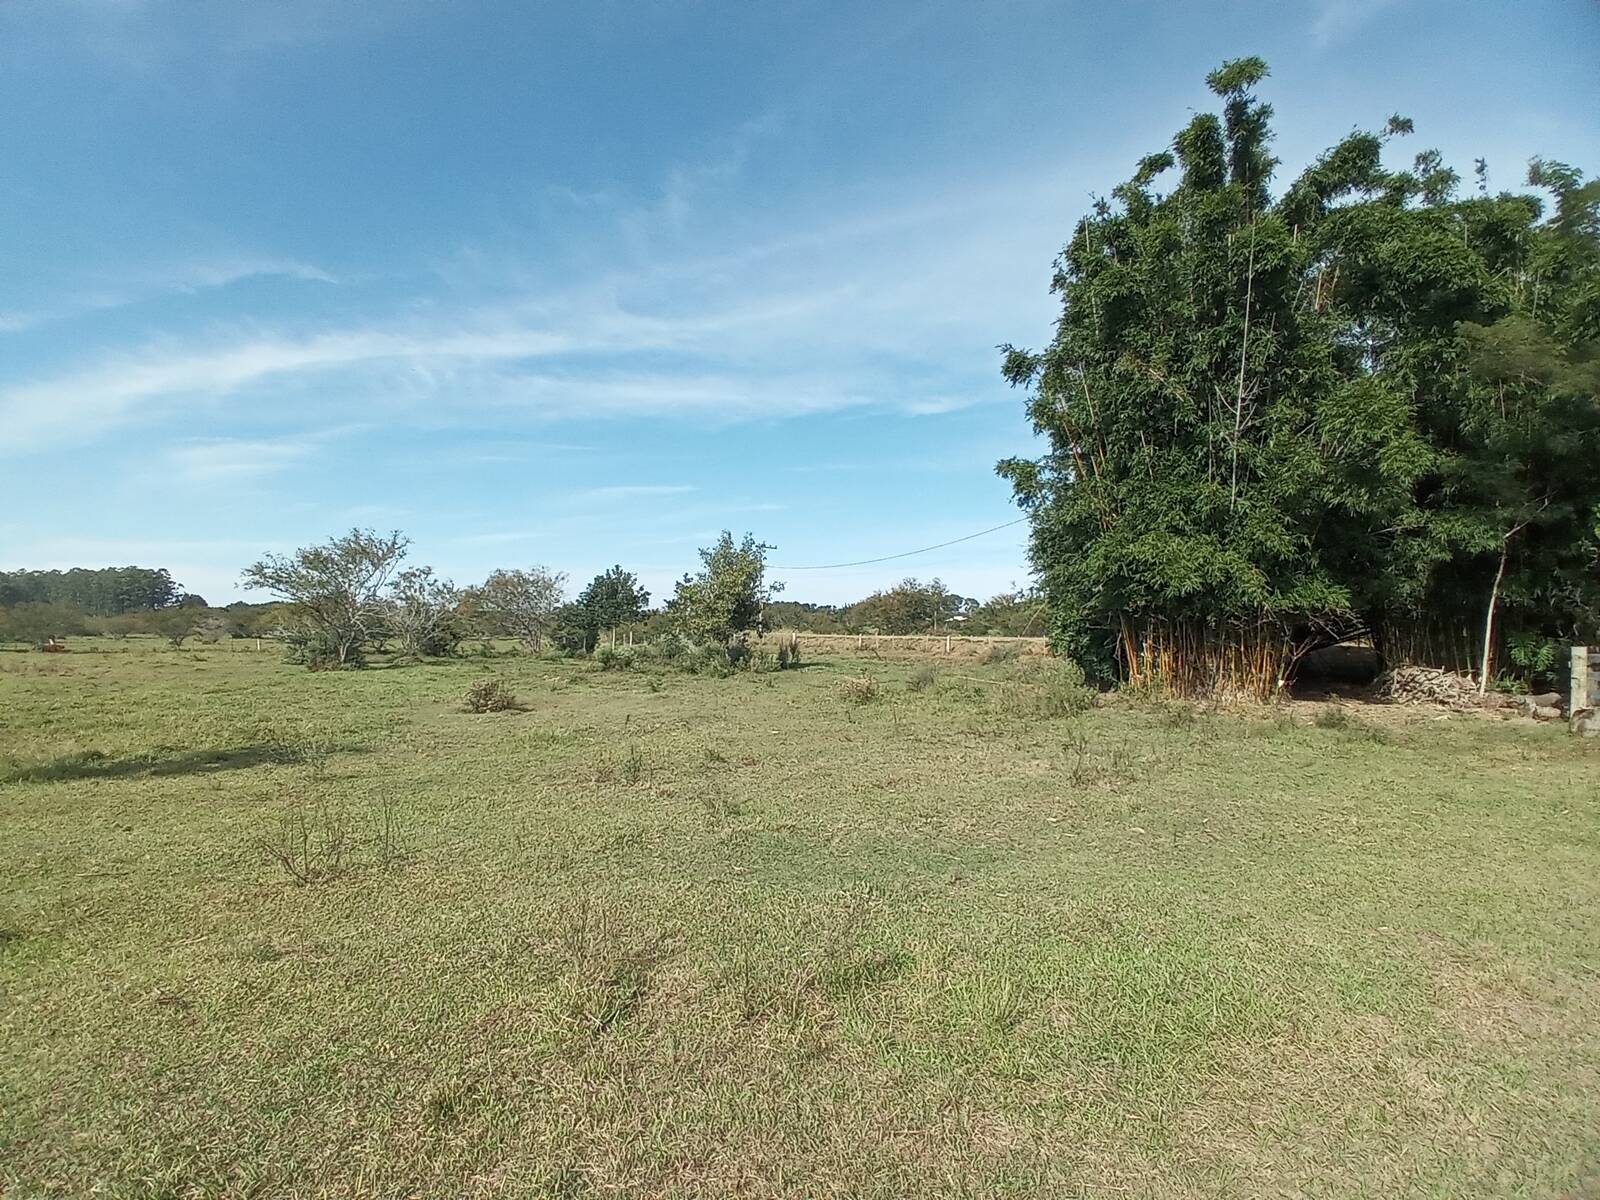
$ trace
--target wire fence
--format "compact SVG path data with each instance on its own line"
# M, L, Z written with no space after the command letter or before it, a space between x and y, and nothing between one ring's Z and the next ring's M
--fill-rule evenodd
M1049 653L1048 639L1040 637L998 636L968 636L948 634L899 635L861 634L829 634L785 630L773 632L758 640L759 645L781 636L796 638L802 654L845 654L885 658L913 658L940 657L980 659L998 655L1043 656Z

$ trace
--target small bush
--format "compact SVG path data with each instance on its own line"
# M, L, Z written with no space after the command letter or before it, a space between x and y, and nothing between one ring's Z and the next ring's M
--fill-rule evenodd
M716 678L725 678L733 674L736 664L728 649L718 645L702 645L694 648L686 653L681 660L685 668L692 673L706 675Z
M638 664L639 657L632 646L601 646L594 651L593 660L601 671L624 671L631 670Z
M937 682L939 675L938 669L930 665L923 665L916 668L909 677L906 685L908 690L916 692L926 691Z
M504 681L490 678L476 681L471 685L464 699L464 707L467 712L479 714L514 710L520 707L516 696Z
M847 701L857 704L865 704L876 699L879 692L879 683L877 677L868 673L858 676L847 677L841 684L841 693Z
M753 673L762 674L770 673L780 669L782 665L774 654L764 649L757 648L752 652L747 661L747 669Z

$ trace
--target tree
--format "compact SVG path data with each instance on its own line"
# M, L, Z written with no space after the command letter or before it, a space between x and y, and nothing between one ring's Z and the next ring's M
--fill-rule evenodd
M385 614L384 588L406 553L409 542L397 531L381 536L370 530L355 529L320 546L300 548L291 556L268 555L245 571L240 579L244 587L268 592L285 602L285 638L309 667L359 667L371 626Z
M168 606L177 601L181 591L166 570L131 566L93 569L77 568L66 570L0 572L0 607L26 602L65 604L95 616L107 616Z
M997 594L970 611L964 629L972 634L999 636L1039 636L1046 627L1048 602L1036 588L1018 589L1014 583L1012 591Z
M846 625L852 629L899 635L931 632L948 626L952 618L962 615L976 606L976 601L954 594L937 578L927 583L908 577L894 587L880 591L850 606L844 614Z
M142 616L142 625L147 631L164 638L175 648L180 647L185 640L196 633L206 616L205 610L194 606L178 605L150 611Z
M1370 628L1391 657L1428 656L1475 640L1462 597L1490 595L1504 545L1532 547L1535 526L1558 520L1578 531L1558 557L1569 566L1581 552L1596 484L1573 484L1572 462L1595 451L1587 433L1555 452L1570 419L1587 430L1591 400L1512 407L1469 327L1490 325L1542 294L1551 336L1585 326L1576 297L1600 295L1587 252L1556 253L1534 226L1540 207L1531 197L1454 199L1455 176L1432 151L1417 155L1411 170L1386 170L1381 154L1411 123L1393 117L1382 132L1354 132L1313 163L1275 200L1271 195L1270 108L1253 95L1267 68L1258 58L1230 61L1207 79L1222 101L1222 116L1203 112L1078 224L1054 274L1063 309L1051 346L1037 353L1005 347L1004 375L1030 390L1029 417L1051 444L1046 457L999 464L1032 519L1032 548L1057 645L1094 672L1155 680L1179 692L1272 694L1309 647ZM1502 594L1520 598L1572 573L1549 557ZM1568 483L1569 506L1559 512L1532 481L1556 472ZM1593 237L1581 196L1562 205L1573 237ZM1554 316L1558 276L1588 280L1566 286L1565 316ZM1176 166L1181 174L1170 194L1154 193L1154 180ZM1576 190L1575 173L1563 168L1544 175Z
M87 624L83 612L73 607L55 603L23 602L0 609L0 641L23 642L38 647L50 640L87 633Z
M585 634L584 649L592 649L603 631L641 619L649 604L649 593L639 585L638 577L617 565L595 577L576 599L572 614L573 624Z
M714 545L699 551L704 567L696 574L687 574L677 583L675 596L666 606L675 628L690 641L701 644L715 644L733 652L759 624L765 603L782 587L765 582L765 553L774 547L757 541L748 532L737 545L729 531L724 531Z
M473 604L480 616L495 632L515 637L531 652L538 653L564 601L566 576L541 565L535 565L526 570L500 570L495 572L473 593Z
M401 571L391 586L386 624L406 653L419 657L437 657L452 654L465 633L461 612L462 594L450 581L437 578L428 566Z
M848 632L842 618L843 611L836 606L787 601L770 601L765 607L764 620L768 627L776 629L791 629L819 633L839 633Z

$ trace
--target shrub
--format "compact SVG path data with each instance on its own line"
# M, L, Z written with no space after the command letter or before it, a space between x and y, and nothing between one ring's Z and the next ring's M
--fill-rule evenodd
M594 651L593 660L601 671L624 671L633 669L637 663L639 658L632 646L600 646Z
M731 675L735 665L728 650L719 645L710 644L694 647L685 654L681 660L684 668L692 673L721 678Z
M1557 675L1566 658L1568 647L1566 643L1531 632L1516 632L1508 638L1508 656L1512 664L1528 679L1547 678Z
M877 698L879 689L878 679L869 673L858 676L847 677L841 684L841 693L846 700L858 704L865 704Z
M916 668L908 678L906 685L909 691L920 692L925 691L935 684L939 676L938 669L930 665L924 664Z
M335 878L348 868L356 848L348 816L341 806L325 803L312 805L293 803L286 808L270 830L258 841L263 853L297 883L304 885Z
M308 624L295 623L284 628L281 635L285 648L285 661L315 670L357 669L365 665L363 647L359 645L344 647L342 651L337 641L318 628Z
M464 699L464 707L467 712L479 714L512 710L520 707L516 696L503 680L490 678L476 681L470 687Z

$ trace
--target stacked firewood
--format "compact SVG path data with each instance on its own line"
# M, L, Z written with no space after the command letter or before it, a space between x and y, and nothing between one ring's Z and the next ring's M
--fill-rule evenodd
M1476 684L1471 678L1448 670L1419 666L1400 666L1383 671L1373 683L1372 690L1375 698L1406 704L1437 704L1459 708L1475 706L1479 701Z

